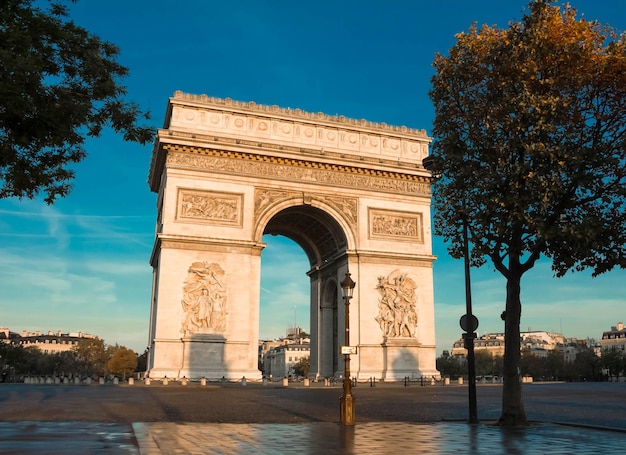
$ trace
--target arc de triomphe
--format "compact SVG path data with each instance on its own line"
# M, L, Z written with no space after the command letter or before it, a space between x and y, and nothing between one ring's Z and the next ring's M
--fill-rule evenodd
M151 263L154 271L148 373L151 378L260 378L258 350L261 254L264 234L283 235L301 245L309 260L310 296L311 374L327 378L344 370L340 347L344 342L345 311L340 284L348 270L356 284L350 310L350 342L359 350L351 358L352 377L397 380L406 376L439 375L435 368L435 346L429 174L420 163L427 154L430 138L422 131L315 113L176 92L169 101L164 128L159 130L150 168L149 186L157 195L157 228Z

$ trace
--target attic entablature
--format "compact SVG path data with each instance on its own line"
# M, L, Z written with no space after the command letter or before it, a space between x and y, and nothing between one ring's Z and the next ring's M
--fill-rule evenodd
M324 150L351 155L376 157L384 159L394 159L417 164L421 164L422 159L428 155L428 148L431 141L424 130L419 130L360 120L349 119L342 116L331 116L321 113L310 113L297 109L288 109L275 106L260 105L253 102L240 102L227 99L212 98L205 95L194 95L176 92L169 102L170 103L164 128L173 132L194 132L200 134L246 139L290 146L296 144L300 147Z

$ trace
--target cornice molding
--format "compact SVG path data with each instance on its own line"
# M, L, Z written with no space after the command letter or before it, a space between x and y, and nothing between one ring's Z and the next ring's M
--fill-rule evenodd
M301 159L278 157L246 152L168 144L162 147L167 154L167 166L171 169L175 168L200 170L237 175L265 176L287 180L310 181L315 183L358 188L376 189L378 191L430 196L430 180L428 176L375 169L340 164L320 162Z

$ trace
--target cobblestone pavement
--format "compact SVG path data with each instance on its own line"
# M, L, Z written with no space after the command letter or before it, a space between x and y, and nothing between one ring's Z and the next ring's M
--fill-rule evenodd
M524 399L527 415L534 422L530 427L510 429L492 425L498 417L502 390L498 385L478 387L478 412L481 424L467 425L467 387L404 387L396 384L370 388L360 387L355 390L357 423L353 428L338 425L340 388L264 387L260 385L190 386L164 386L32 385L0 384L0 454L136 454L147 455L170 454L394 454L415 453L438 454L561 454L622 453L626 444L626 384L537 384L524 388Z

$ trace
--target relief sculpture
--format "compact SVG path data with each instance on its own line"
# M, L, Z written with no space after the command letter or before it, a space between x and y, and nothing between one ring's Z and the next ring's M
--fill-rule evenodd
M183 298L181 302L184 314L181 332L185 335L197 332L208 333L224 333L226 329L227 303L227 290L224 283L224 277L225 273L218 264L203 262L194 262L188 270L187 278L183 286Z
M370 234L372 237L387 238L397 240L422 241L422 229L421 214L404 212L398 212L376 209L370 209L369 213L370 219Z
M274 203L280 200L284 200L290 196L290 192L277 190L268 189L264 189L257 188L255 191L255 216L259 216L265 209Z
M380 294L379 303L379 314L375 319L379 324L384 336L389 337L415 337L417 324L416 301L415 290L417 286L415 282L405 274L401 273L399 270L395 270L387 277L379 277L378 282L377 289Z
M178 217L182 219L190 219L194 220L219 222L236 225L240 222L240 196L236 195L199 191L179 190L179 196Z

